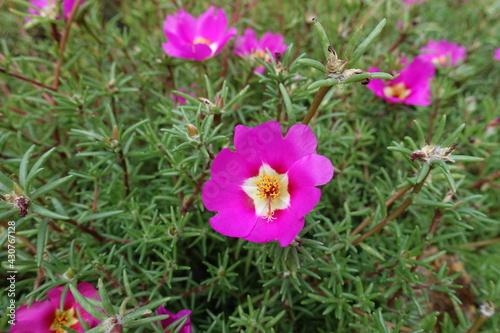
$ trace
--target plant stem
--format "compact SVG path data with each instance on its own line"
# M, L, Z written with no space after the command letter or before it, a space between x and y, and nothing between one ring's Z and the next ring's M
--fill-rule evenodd
M319 106L327 92L331 89L332 86L328 86L326 87L320 87L316 94L310 107L307 113L302 122L302 124L307 125L308 125L311 120L315 114Z
M389 222L395 219L400 215L412 204L413 200L413 195L419 193L425 182L430 172L430 168L423 180L415 185L412 192L410 196L406 198L404 202L391 214L385 218L378 224L367 232L355 240L351 243L356 246L365 240L369 237L383 229Z
M8 72L5 68L1 67L0 68L0 72L5 73L5 74L22 80L30 83L36 86L53 91L56 91L56 89L52 87L45 85L39 82L32 79L26 77L22 75L10 72Z
M482 247L494 244L500 242L500 237L498 237L496 238L490 239L482 241L467 243L462 246L464 248L478 247Z

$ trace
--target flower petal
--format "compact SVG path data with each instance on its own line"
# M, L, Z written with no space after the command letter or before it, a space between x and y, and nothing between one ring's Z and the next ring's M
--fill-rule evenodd
M301 124L296 124L291 127L288 132L284 140L284 143L287 147L287 156L294 162L299 159L307 155L315 153L317 146L317 141L315 136L313 132L309 126Z
M206 12L199 16L197 23L196 32L197 36L203 37L211 42L216 42L222 39L225 33L228 26L227 18L225 12L221 9L216 9L215 7L211 6Z
M178 12L173 15L168 15L165 20L163 28L166 35L169 33L176 35L185 43L193 43L195 36L195 31L197 23L195 19L188 13L183 10L179 10Z
M290 168L288 172L289 184L293 184L294 188L303 188L309 186L315 186L327 184L332 179L334 172L334 168L330 160L321 155L315 154L310 154L295 162Z
M263 164L268 164L280 174L286 173L290 166L297 160L308 154L314 153L316 146L316 139L311 129L307 125L298 124L291 127L287 136L283 138L281 132L281 128L278 122L274 121L270 121L252 128L238 125L235 130L235 148L239 154L240 152L246 161L254 164L259 161Z
M284 38L282 35L269 32L267 32L261 37L260 44L260 48L265 52L266 48L270 50L273 55L277 52L281 53L285 51L287 47L284 43Z
M249 164L242 155L241 153L232 151L226 148L221 151L215 158L211 167L211 176L214 178L222 178L239 185L241 185L245 180L254 176L258 173L259 168L261 164L259 160L254 163Z
M10 333L31 333L35 332L40 333L54 333L49 329L55 317L56 310L53 306L52 302L48 300L46 300L39 302L35 302L28 308L26 304L16 310L16 324L11 326Z
M232 237L243 237L248 235L253 228L258 218L256 215L253 202L249 196L245 193L241 187L230 183L223 185L219 184L218 179L210 179L204 186L202 192L202 199L207 209L220 211L215 216L210 219L210 223L213 229L224 235Z
M284 209L282 210L276 210L274 216L276 220L269 221L265 218L259 217L253 229L249 235L243 238L246 240L259 243L269 242L277 239L282 247L288 246L298 234L304 225L304 217L298 217L292 209Z
M234 54L241 56L248 56L254 51L258 49L258 42L255 31L252 29L245 29L243 36L236 37Z

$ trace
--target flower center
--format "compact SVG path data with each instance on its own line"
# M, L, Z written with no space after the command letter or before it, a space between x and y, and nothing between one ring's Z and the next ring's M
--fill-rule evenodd
M244 191L247 193L254 203L256 214L270 222L276 219L274 216L276 209L284 209L288 207L290 202L290 195L288 191L288 176L285 174L279 174L267 164L264 164L259 170L259 174L258 176L247 179L242 186Z
M433 58L432 59L432 63L435 65L440 65L444 66L447 65L448 58L447 55L439 55L441 56L437 56Z
M274 213L272 208L280 194L281 185L278 180L277 176L271 176L261 172L260 179L253 184L257 185L257 196L261 199L266 200L268 204L268 207L266 215L268 221L276 218L273 217Z
M202 37L197 37L193 42L193 44L205 44L209 46L211 45L211 42L208 40Z
M56 1L50 0L47 4L47 5L40 9L40 16L52 19L56 19L57 17L57 6L55 2Z
M383 91L385 96L388 97L395 97L403 100L407 98L410 94L412 89L408 89L404 83L400 82L401 83L393 84L395 85L385 87Z
M268 53L262 50L256 50L251 53L252 58L253 57L256 57L268 62L270 61L270 59Z
M61 328L61 324L67 327L70 327L78 323L78 319L75 316L75 312L73 308L69 308L71 309L64 311L60 311L58 308L56 311L56 315L49 329L56 332L57 333L67 333L66 329Z

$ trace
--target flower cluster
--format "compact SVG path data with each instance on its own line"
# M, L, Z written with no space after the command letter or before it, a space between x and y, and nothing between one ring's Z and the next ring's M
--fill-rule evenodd
M316 186L325 184L331 180L334 170L331 162L325 157L315 153L317 144L315 136L308 126L299 124L292 126L284 138L281 133L281 128L279 122L271 121L252 128L240 125L236 126L234 140L236 152L224 148L212 162L211 173L212 179L206 182L202 191L202 200L207 209L218 213L210 219L211 226L220 233L232 237L239 237L249 241L262 243L277 240L283 247L289 245L296 237L304 225L304 216L312 210L320 199L321 192Z
M234 27L228 30L228 21L225 12L212 6L204 13L196 19L186 12L181 10L172 15L167 16L164 23L164 32L168 42L162 44L165 52L172 57L202 61L218 54L224 47L228 41L236 35L237 31ZM242 36L237 37L234 53L239 56L250 58L257 57L270 62L267 50L272 54L284 52L286 49L283 36L269 32L265 33L259 41L253 29L247 29ZM263 73L263 66L255 70Z

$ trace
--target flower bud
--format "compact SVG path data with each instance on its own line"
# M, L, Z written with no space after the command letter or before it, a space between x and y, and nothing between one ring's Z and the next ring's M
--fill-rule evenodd
M189 137L193 139L197 137L198 137L199 134L197 128L192 124L186 124L187 133Z

